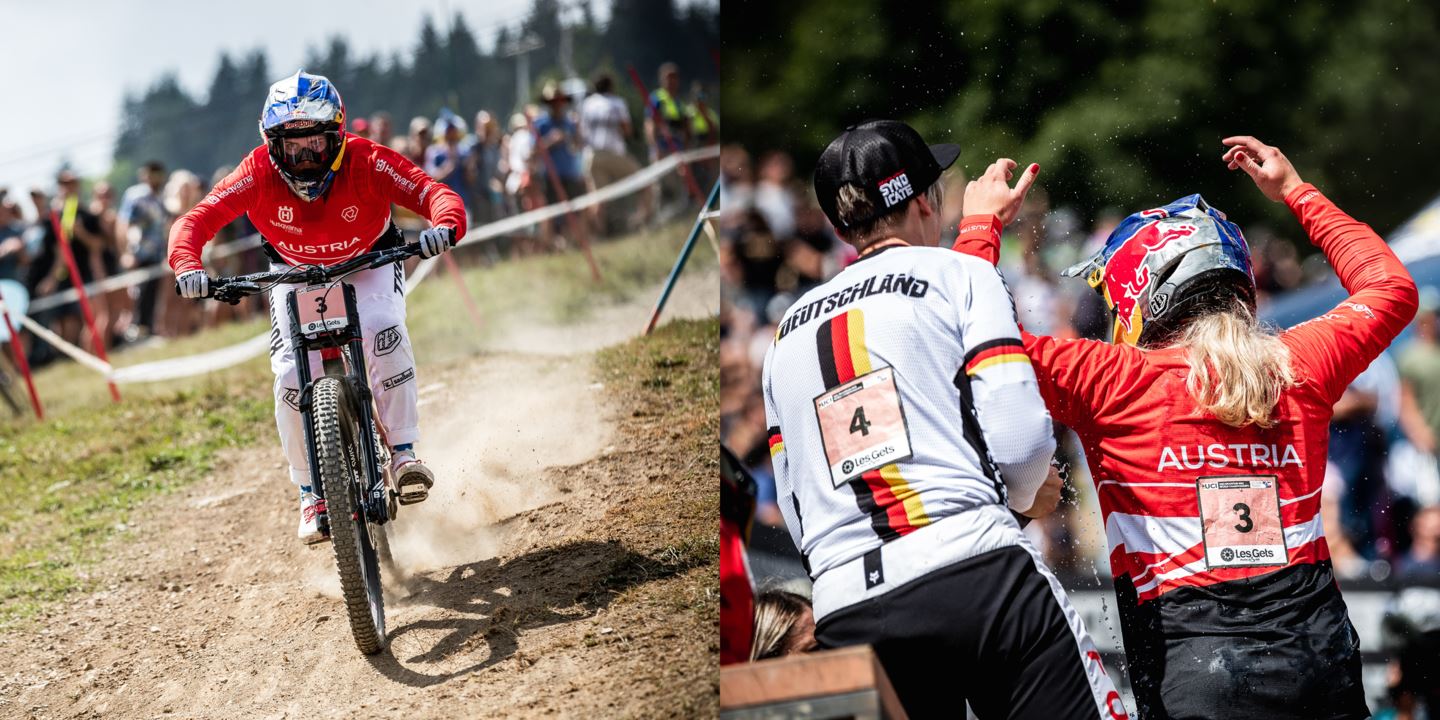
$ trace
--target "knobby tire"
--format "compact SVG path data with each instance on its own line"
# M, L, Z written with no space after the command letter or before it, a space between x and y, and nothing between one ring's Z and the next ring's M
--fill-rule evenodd
M359 494L365 476L357 441L358 422L352 410L352 404L341 377L324 377L315 381L312 404L315 444L327 508L332 542L350 626L358 648L365 654L379 653L387 644L377 543L388 556L388 544L383 535L385 529L365 523Z

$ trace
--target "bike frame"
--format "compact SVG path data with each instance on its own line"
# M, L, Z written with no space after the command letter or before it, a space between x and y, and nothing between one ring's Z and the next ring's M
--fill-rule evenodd
M264 292L272 283L295 284L295 289L287 295L285 311L291 321L291 347L297 354L296 369L301 390L299 403L313 492L323 498L324 489L319 473L312 420L312 400L315 377L311 366L310 351L320 351L324 376L343 377L361 425L357 430L363 436L361 449L365 451L365 491L360 499L368 521L381 526L393 517L388 488L379 461L381 454L376 442L374 406L363 349L363 341L353 286L342 281L344 277L361 270L378 268L418 254L419 245L409 244L364 254L333 266L306 266L213 280L210 297L233 304L243 297ZM318 285L341 287L347 322L345 327L305 333L300 323L296 299L299 292Z
M301 326L297 299L301 286L287 294L286 309L291 325L291 345L297 355L296 367L301 388L299 403L313 491L323 499L324 488L321 480L312 424L312 393L315 378L311 368L310 352L318 350L322 356L323 376L343 377L359 423L358 432L364 457L365 487L361 500L367 520L381 526L390 519L386 484L378 460L380 455L374 431L373 398L369 385L363 349L363 341L353 286L340 280L331 281L342 289L347 325L337 330L306 334Z

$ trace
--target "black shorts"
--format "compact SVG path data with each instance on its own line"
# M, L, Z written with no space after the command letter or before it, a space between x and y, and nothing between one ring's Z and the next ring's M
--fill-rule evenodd
M1361 682L1361 658L1358 639L1328 563L1293 566L1250 579L1173 590L1140 606L1128 577L1116 578L1116 593L1129 671L1140 719L1147 720L1227 717L1275 720L1334 720L1370 717Z
M964 718L966 701L981 720L1003 718L1056 720L1125 717L1118 694L1106 678L1096 690L1087 676L1080 641L1069 624L1056 590L1025 549L1013 545L941 568L892 591L833 612L818 623L815 635L821 646L829 648L869 643L873 646L909 718Z

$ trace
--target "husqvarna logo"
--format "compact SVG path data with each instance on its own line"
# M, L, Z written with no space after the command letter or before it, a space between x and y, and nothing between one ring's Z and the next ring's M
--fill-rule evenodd
M358 206L352 205L343 210L341 214L342 219L348 222L354 222L358 215Z
M285 223L289 223L293 221L293 207L289 206L280 206L278 209L278 221Z

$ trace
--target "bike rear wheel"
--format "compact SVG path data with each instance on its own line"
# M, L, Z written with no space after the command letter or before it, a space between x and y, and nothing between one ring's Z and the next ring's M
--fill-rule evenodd
M388 544L383 537L384 529L367 523L363 509L365 474L358 424L353 402L341 377L323 377L314 382L312 412L317 459L324 490L333 548L352 634L359 649L366 654L378 653L387 643L377 540L388 550Z

